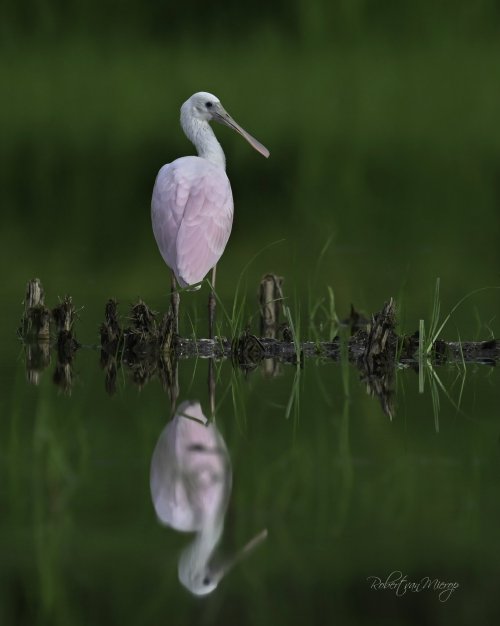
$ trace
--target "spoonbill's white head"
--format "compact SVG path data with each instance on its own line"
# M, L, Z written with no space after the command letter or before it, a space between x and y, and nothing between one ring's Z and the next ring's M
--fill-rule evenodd
M211 121L214 117L214 112L218 106L221 107L220 99L208 92L197 92L190 97L182 106L181 111L181 115L189 116L206 121Z
M193 125L199 121L206 122L215 121L231 128L243 136L254 149L267 158L270 154L268 149L240 126L235 121L224 108L218 98L214 95L208 92L197 92L190 97L181 107L181 124L183 129L187 136L191 138L193 134Z
M264 529L254 537L242 548L231 557L217 563L211 558L199 559L203 551L202 546L203 540L200 538L184 551L179 561L178 571L180 580L185 587L192 593L199 596L206 595L215 590L223 577L240 561L250 553L267 538L267 529Z

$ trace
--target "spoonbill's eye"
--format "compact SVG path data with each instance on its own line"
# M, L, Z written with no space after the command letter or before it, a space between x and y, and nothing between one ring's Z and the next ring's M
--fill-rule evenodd
M207 108L211 108L213 105L213 103L209 101L210 102L206 102L205 105Z
M210 578L207 576L203 579L202 583L206 586L210 584Z

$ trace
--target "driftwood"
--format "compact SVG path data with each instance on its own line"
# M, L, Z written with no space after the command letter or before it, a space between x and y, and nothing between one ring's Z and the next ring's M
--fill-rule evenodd
M66 392L70 392L73 384L73 375L72 366L75 353L81 347L73 333L73 325L76 318L76 313L71 297L67 296L51 311L44 305L44 289L39 279L34 279L27 284L24 305L24 312L18 334L23 341L25 348L27 379L34 384L39 384L41 372L51 364L50 351L52 338L55 343L57 357L53 378L54 383ZM55 331L51 335L51 321Z
M18 332L25 340L38 341L48 340L50 336L50 321L51 315L49 310L45 307L44 300L44 290L40 280L36 278L28 282L26 288L24 304L24 313L22 319L21 326Z
M367 318L351 308L350 316L341 323L339 335L331 341L302 341L296 346L292 330L283 318L283 279L269 273L263 278L259 288L260 320L260 336L255 336L249 328L234 338L191 339L178 336L175 331L174 317L170 311L162 315L152 311L141 299L131 307L130 324L123 328L118 315L118 304L110 298L105 307L105 319L100 328L100 363L105 372L105 387L112 394L116 388L117 370L123 365L131 371L133 382L141 387L156 376L175 399L177 391L177 361L185 358L230 359L234 365L248 371L262 365L264 374L274 376L279 373L280 364L303 364L304 360L314 358L339 362L346 358L357 367L369 393L379 398L385 414L393 415L393 385L396 366L419 369L419 334L399 336L396 331L396 308L393 298L386 302L381 311ZM41 371L50 365L50 347L56 346L57 361L53 380L66 391L71 390L73 358L80 346L74 335L75 309L69 295L50 312L45 306L43 286L36 278L27 285L24 313L18 333L24 343L28 378L32 383L38 383ZM451 342L436 340L427 359L434 365L459 362L496 365L500 358L500 342L494 339L481 342Z

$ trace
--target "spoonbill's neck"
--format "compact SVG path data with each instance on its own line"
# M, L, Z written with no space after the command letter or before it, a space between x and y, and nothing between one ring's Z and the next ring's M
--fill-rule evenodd
M201 565L208 563L220 540L224 527L224 512L217 512L216 517L206 521L191 544L186 549L186 554L189 550L192 559Z
M179 579L187 588L196 593L195 589L193 585L199 577L209 570L209 564L217 546L220 540L223 529L223 515L215 520L210 520L201 528L193 542L182 552L178 566Z
M217 166L222 167L225 171L225 156L221 146L216 137L208 121L198 119L190 115L185 116L181 114L181 125L186 135L196 148L199 157L206 159Z

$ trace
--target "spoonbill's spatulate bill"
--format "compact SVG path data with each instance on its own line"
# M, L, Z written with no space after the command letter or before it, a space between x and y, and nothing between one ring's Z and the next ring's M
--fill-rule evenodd
M152 221L153 231L161 254L181 287L193 286L201 282L209 271L214 267L213 284L215 279L215 267L224 250L230 235L233 217L233 201L230 183L225 171L225 158L224 153L210 125L210 121L216 121L232 128L245 138L255 150L267 158L270 152L259 142L234 121L225 110L216 96L206 92L197 92L181 106L181 125L186 135L196 148L198 156L181 157L161 168L155 182L152 199Z

